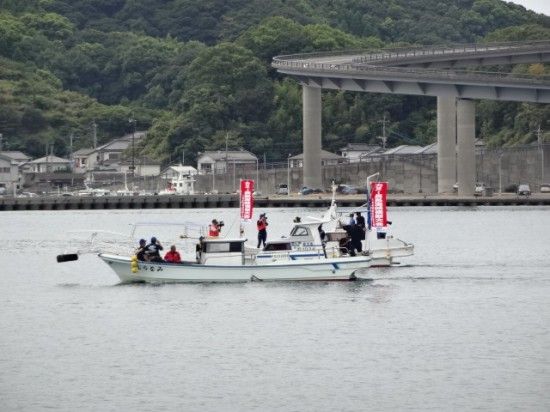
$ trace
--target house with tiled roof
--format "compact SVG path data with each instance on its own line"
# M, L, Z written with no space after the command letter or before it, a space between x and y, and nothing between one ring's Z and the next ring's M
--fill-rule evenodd
M343 163L348 163L347 159L339 155L325 150L321 150L321 162L322 166L335 165ZM289 164L290 168L303 168L303 159L304 157L302 153L297 155L289 157Z
M14 185L17 190L19 182L19 171L18 164L15 160L8 156L3 153L5 152L0 152L0 195L8 194L13 193Z
M71 171L72 167L72 163L69 159L65 159L58 157L54 155L48 155L41 158L30 161L28 164L30 167L30 172L37 173L49 173L61 171Z
M367 156L383 151L383 148L381 146L368 144L364 143L349 143L344 147L339 150L342 157L346 159L351 163L359 162L363 160Z
M140 140L146 137L146 131L138 131L132 134L128 134L120 138L115 139L109 142L95 148L85 148L74 151L73 156L75 163L75 169L80 172L88 172L94 170L117 168L117 165L124 161L129 160L124 158L126 151L139 143Z
M234 168L248 168L257 167L258 158L252 153L242 149L243 150L213 151L207 151L200 154L197 160L197 169L199 174L212 174L213 170L217 174L227 173Z

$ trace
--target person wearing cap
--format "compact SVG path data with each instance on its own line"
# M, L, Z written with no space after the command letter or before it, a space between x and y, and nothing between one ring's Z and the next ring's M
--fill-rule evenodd
M146 261L146 240L144 239L140 239L139 241L139 245L135 252L135 254L138 260L141 261Z
M161 244L157 239L156 237L152 237L150 242L146 247L145 255L147 260L154 262L162 262L163 260L161 256L160 255L160 251L164 249L163 248Z
M221 229L221 224L215 219L213 219L211 223L208 227L208 236L211 237L218 237L220 233Z
M264 248L266 244L267 234L267 226L268 226L266 214L262 213L259 218L257 222L258 238L258 242L257 249L258 247L259 249L263 242L263 244Z

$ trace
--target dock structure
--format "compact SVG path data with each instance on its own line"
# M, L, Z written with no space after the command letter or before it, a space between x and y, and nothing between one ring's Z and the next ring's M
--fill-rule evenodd
M187 209L234 208L239 206L239 197L235 194L219 194L216 195L129 196L125 197L110 196L94 197L59 197L5 198L0 199L0 211L30 211L97 210L110 209L121 210L144 209ZM550 206L550 194L538 194L530 196L523 196L509 195L480 197L450 195L446 196L438 195L428 196L389 195L387 203L389 207L419 206L515 206L519 205L532 206ZM284 196L262 197L255 199L255 206L263 208L324 208L330 205L330 195L310 195L308 196ZM340 207L358 207L364 205L365 201L364 196L342 196L336 199Z

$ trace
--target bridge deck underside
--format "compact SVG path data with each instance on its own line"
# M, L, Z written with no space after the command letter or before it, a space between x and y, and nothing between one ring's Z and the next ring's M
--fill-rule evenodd
M506 84L504 81L492 84L479 82L476 84L463 81L459 82L423 79L419 80L409 79L398 79L387 76L388 80L372 79L367 79L360 77L333 77L305 76L300 74L282 71L295 77L301 83L312 87L365 92L386 93L410 95L436 96L507 101L517 101L541 103L550 103L550 85L545 86L529 84Z

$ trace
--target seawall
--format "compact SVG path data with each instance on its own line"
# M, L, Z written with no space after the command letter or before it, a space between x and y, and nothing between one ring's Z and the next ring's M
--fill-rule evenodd
M208 208L232 208L240 206L237 194L221 194L219 195L153 196L138 196L118 197L114 196L96 197L44 197L22 198L0 198L0 211L47 211L52 210L137 209L185 209ZM482 197L461 197L454 195L414 196L390 195L387 201L389 207L416 206L515 206L519 205L532 206L550 206L550 194L538 194L530 196L501 195ZM256 208L308 207L321 208L330 206L330 195L310 195L308 196L284 196L260 197L255 199ZM357 207L365 204L365 200L364 196L342 196L337 198L338 205L342 207Z

